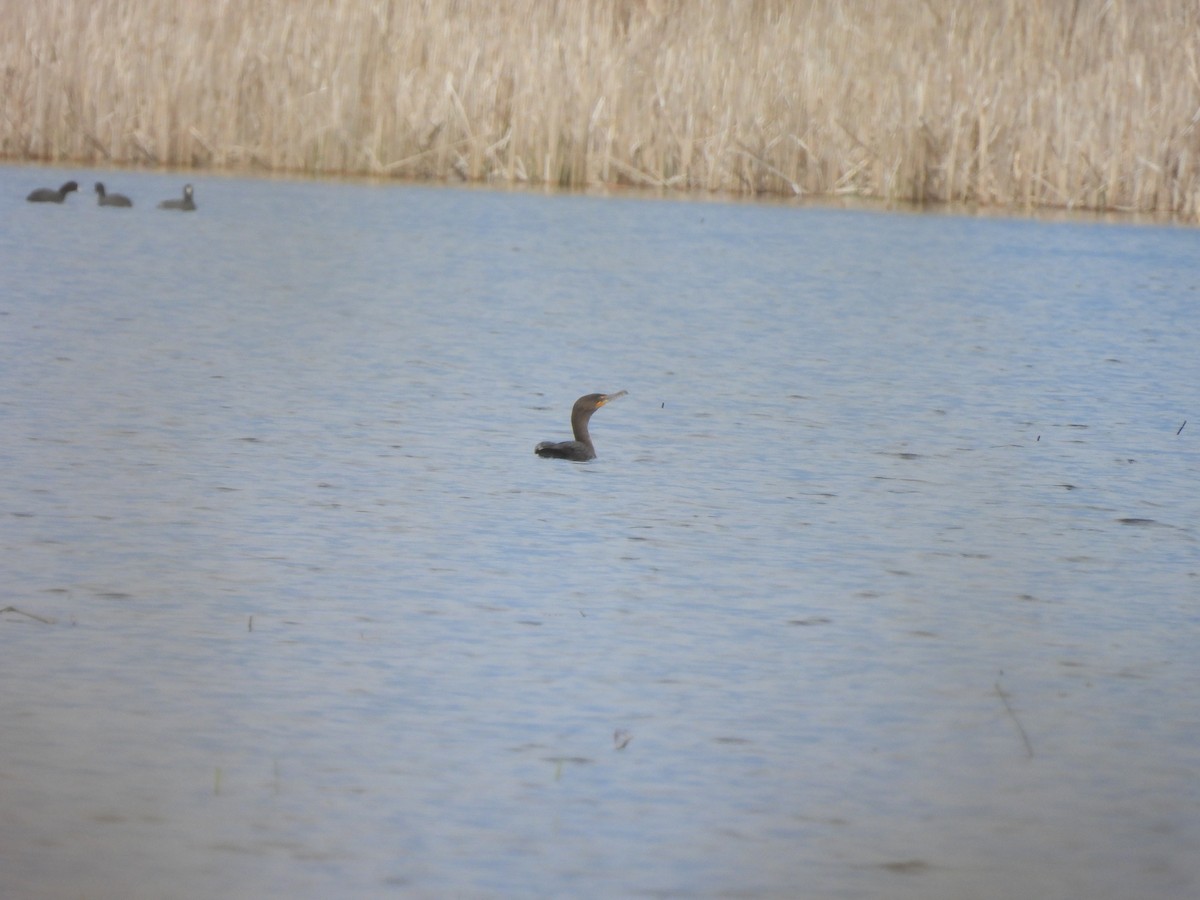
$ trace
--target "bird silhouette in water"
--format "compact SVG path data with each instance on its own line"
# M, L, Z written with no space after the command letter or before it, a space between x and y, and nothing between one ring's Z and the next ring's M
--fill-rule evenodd
M165 209L187 211L193 211L197 209L193 196L193 188L191 184L184 185L182 199L168 200L163 201L158 204L160 209Z
M78 190L78 185L74 180L64 183L59 189L41 188L32 191L26 198L28 202L45 202L62 203L69 193Z
M597 457L588 429L589 420L596 410L614 400L626 395L627 391L623 390L612 394L593 393L579 398L572 407L571 422L574 440L559 442L540 442L535 448L535 452L539 457L565 459L575 461L586 461Z
M110 194L106 190L104 184L100 182L96 182L94 188L98 198L98 205L102 206L117 207L132 207L132 201L124 195L117 193Z

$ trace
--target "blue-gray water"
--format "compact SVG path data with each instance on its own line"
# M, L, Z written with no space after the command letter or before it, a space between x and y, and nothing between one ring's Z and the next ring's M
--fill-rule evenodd
M0 831L0 895L27 898L495 897L1180 898L1200 891L1200 489L1200 238L1195 230L380 186L3 167L0 181ZM568 409L580 393L629 390L592 420L599 458L583 465L535 458L534 443L569 437ZM61 207L24 203L27 191L74 177L86 188ZM97 177L135 199L134 210L99 209L87 189ZM197 213L157 211L191 177Z

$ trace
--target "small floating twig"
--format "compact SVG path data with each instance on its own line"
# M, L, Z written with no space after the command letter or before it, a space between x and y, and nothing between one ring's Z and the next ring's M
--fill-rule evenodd
M1186 425L1187 424L1187 420L1185 419L1184 421L1176 432L1177 436L1181 433L1183 429Z
M995 692L999 697L1007 713L1014 723L1023 741L1027 754L1028 758L1033 759L1034 753L1031 742L1027 734L1009 701L1008 694L1001 688L998 678L994 684Z
M13 606L8 606L0 610L0 614L9 612L25 616L47 625L52 625L56 623L56 619L44 617L19 609Z

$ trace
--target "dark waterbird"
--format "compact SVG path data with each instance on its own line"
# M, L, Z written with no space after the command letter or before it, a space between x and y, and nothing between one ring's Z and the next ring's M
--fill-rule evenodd
M119 207L132 207L132 202L127 196L117 193L111 194L107 193L104 184L100 182L96 182L94 188L98 198L98 205L102 206Z
M192 185L188 184L184 186L182 199L164 201L159 204L159 208L166 209L188 211L193 211L197 208L194 202Z
M27 202L43 202L62 203L66 197L68 193L78 190L78 185L74 180L64 183L59 189L41 188L37 189L31 192L27 197Z
M535 448L535 452L539 457L565 459L575 461L587 461L596 457L595 449L589 434L588 425L590 418L596 410L614 400L626 395L627 391L622 390L613 394L594 393L579 398L572 407L571 421L574 440L561 442L541 442Z

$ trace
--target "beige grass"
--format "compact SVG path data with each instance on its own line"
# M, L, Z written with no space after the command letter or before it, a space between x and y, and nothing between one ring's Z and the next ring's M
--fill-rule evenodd
M1167 212L1195 222L1200 211L1200 3L1195 0L924 0L363 0L0 0L0 50L4 82L0 103L0 154L8 158L541 183L568 186L621 183L677 189L809 195L849 194L895 201L950 201L1033 208L1046 206Z

